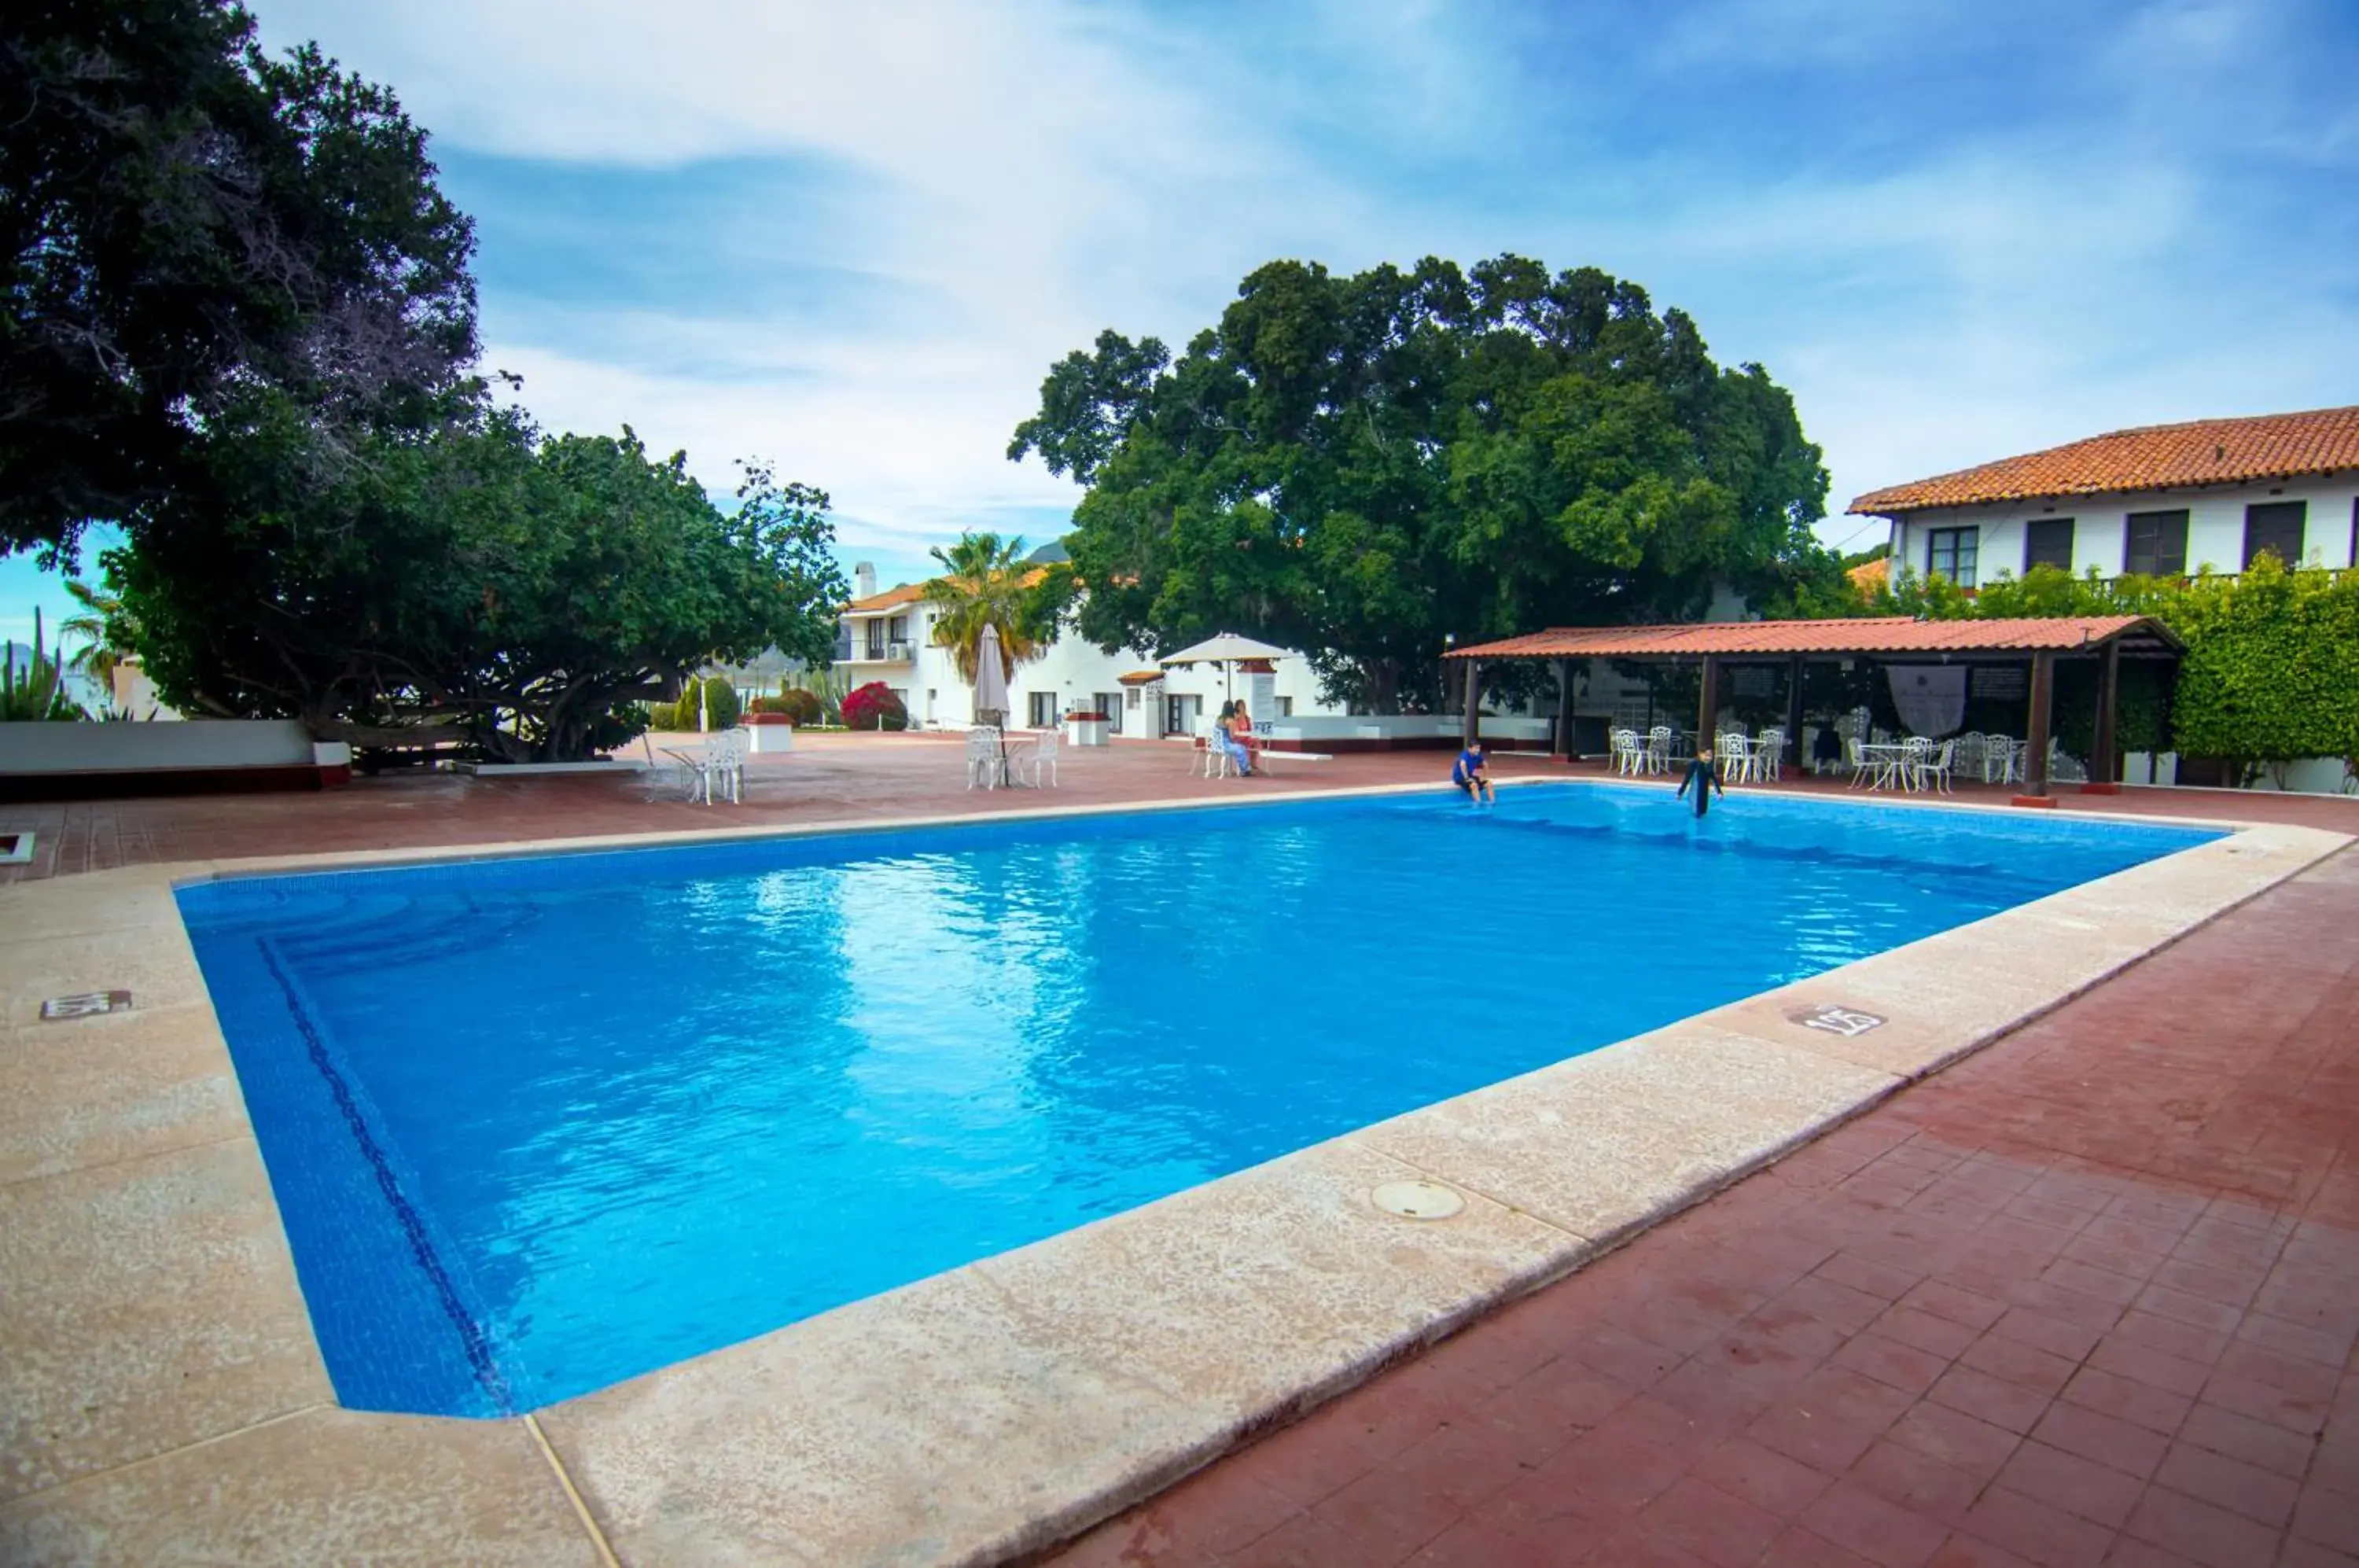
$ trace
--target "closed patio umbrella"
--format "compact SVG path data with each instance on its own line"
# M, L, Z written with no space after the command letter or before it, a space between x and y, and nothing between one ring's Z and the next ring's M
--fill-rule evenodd
M1241 661L1271 660L1290 657L1289 651L1246 637L1224 632L1158 660L1164 668L1211 662L1224 665L1225 687L1233 698L1234 666Z
M1010 701L999 635L995 626L985 623L978 638L973 694L973 716L977 722L1005 726Z

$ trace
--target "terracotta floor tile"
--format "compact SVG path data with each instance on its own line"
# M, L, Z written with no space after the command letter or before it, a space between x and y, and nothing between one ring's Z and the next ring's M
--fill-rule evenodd
M1979 1330L1946 1318L1939 1317L1898 1303L1875 1321L1874 1328L1886 1336L1951 1363L1980 1337Z
M2289 1522L2301 1488L2294 1479L2183 1442L2175 1443L2154 1477L2155 1484L2218 1506L2275 1529Z
M1828 1364L1854 1371L1911 1394L1923 1394L1951 1365L1947 1359L1875 1333L1864 1333L1845 1343Z
M1960 1411L1922 1401L1903 1415L1889 1431L1889 1439L1964 1472L1983 1483L1994 1477L2020 1442L2021 1435Z
M2193 1403L2192 1398L2087 1366L2077 1372L2060 1396L2067 1401L2167 1435L2177 1431Z
M1353 1544L1365 1563L1399 1563L1462 1517L1464 1509L1448 1497L1442 1487L1408 1484L1401 1472L1389 1468L1371 1474L1329 1496L1309 1512Z
M1986 1541L1962 1533L1954 1533L1928 1563L1927 1568L2032 1568L2027 1560Z
M2074 1378L2078 1359L2049 1352L1993 1332L1986 1334L1959 1358L1958 1364L1988 1374L2037 1393L2054 1395Z
M2308 1436L2319 1433L2325 1422L2328 1406L2321 1400L2304 1399L2257 1380L2217 1373L2206 1383L2201 1401Z
M1759 1561L1760 1568L1876 1568L1871 1560L1859 1556L1799 1526L1786 1530Z
M1953 1525L1961 1519L1981 1492L1988 1477L1978 1476L1933 1457L1888 1435L1871 1448L1852 1469L1849 1479L1891 1503L1925 1517Z
M2052 1395L2017 1385L1969 1367L1954 1366L1927 1393L1928 1400L2020 1434L2029 1433L2051 1403Z
M1720 1568L1742 1568L1756 1562L1786 1525L1782 1518L1690 1475L1679 1481L1635 1516L1634 1525L1653 1538L1685 1550Z
M1858 1480L1845 1480L1825 1493L1805 1513L1799 1522L1806 1529L1884 1568L1921 1568L1951 1533L1947 1525L1886 1498Z
M2150 1476L2167 1450L2169 1439L2147 1429L2060 1400L2050 1408L2029 1434L2035 1441L2113 1467L2144 1480Z
M1411 1568L1571 1568L1592 1561L1591 1553L1599 1542L1585 1537L1512 1533L1476 1519L1462 1519L1420 1548L1408 1562Z
M2278 1544L2278 1531L2212 1504L2157 1486L2147 1491L2125 1529L2126 1534L2176 1552L2209 1568L2246 1568L2271 1561Z
M2115 1531L2006 1488L1994 1486L1979 1499L1962 1526L1962 1533L1998 1546L2041 1568L2098 1568L2114 1538Z
M2147 1486L2144 1481L2121 1471L2036 1441L2028 1441L2017 1449L1997 1478L1997 1484L2112 1530L2124 1526Z
M2074 1363L2083 1361L2104 1338L2101 1331L2029 1308L2015 1306L1988 1331L1991 1335L2026 1345Z
M1832 1483L1827 1475L1739 1435L1722 1443L1696 1465L1691 1475L1779 1519L1794 1519Z
M2298 1503L2292 1524L2292 1533L2295 1538L2359 1555L2359 1497L2313 1486L2305 1488Z
M1354 1568L1371 1562L1361 1544L1315 1516L1304 1513L1223 1560L1227 1568ZM1396 1562L1400 1559L1381 1555L1373 1561Z
M2212 1367L2204 1363L2188 1360L2118 1334L2105 1335L2086 1358L2085 1366L2173 1393L2194 1397L2212 1376Z

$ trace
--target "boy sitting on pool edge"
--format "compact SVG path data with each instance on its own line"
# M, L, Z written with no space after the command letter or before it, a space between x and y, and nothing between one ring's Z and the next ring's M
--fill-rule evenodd
M1451 782L1473 800L1495 803L1495 790L1487 776L1487 757L1482 742L1478 736L1469 743L1458 757L1452 769Z

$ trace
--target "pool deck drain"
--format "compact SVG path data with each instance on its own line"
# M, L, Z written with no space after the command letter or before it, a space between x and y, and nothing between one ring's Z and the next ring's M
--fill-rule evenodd
M1352 1133L1076 1230L942 1274L514 1421L453 1421L336 1408L223 1040L170 895L175 883L232 874L753 835L712 833L156 866L15 886L0 895L0 1559L14 1563L350 1560L544 1563L988 1563L1049 1547L1584 1262L2296 874L2351 841L2340 833L2272 823L2117 873L1821 975ZM40 999L103 984L136 989L139 1010L36 1029ZM1446 1224L1402 1224L1370 1196L1401 1182L1443 1186L1465 1205ZM1856 1033L1811 1022L1838 1013L1880 1020Z

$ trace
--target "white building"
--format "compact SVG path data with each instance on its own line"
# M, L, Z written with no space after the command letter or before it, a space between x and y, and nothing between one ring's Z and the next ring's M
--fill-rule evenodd
M1126 650L1110 656L1071 633L1059 636L1041 657L1017 665L1010 680L1013 724L1047 728L1072 712L1103 712L1120 736L1137 738L1195 735L1228 695L1245 698L1256 721L1270 722L1295 716L1341 716L1342 706L1322 702L1309 661L1299 656L1281 659L1262 675L1206 665L1166 670ZM855 686L881 680L902 699L914 726L962 728L972 723L972 691L948 650L932 643L938 610L923 602L921 585L906 583L879 592L872 565L854 567L854 595L841 617L835 660Z
M2347 570L2359 564L2359 406L2280 415L2205 420L2127 430L1869 493L1852 502L1850 513L1890 518L1892 559L1901 570L1922 578L1935 572L1973 589L2044 563L2108 578L2129 573L2163 577L2244 572L2266 550L2289 567ZM2284 788L2331 793L2342 789L2345 767L2339 757L2293 763L2284 773ZM2173 757L2155 775L2166 781L2180 776Z
M2043 563L2108 577L2132 572L2160 576L2244 571L2263 550L2273 550L2288 567L2349 568L2359 563L2359 407L2285 415L2207 420L2129 430L1869 493L1852 502L1851 514L1890 517L1893 560L1918 577L1938 572L1963 587L1976 587Z

